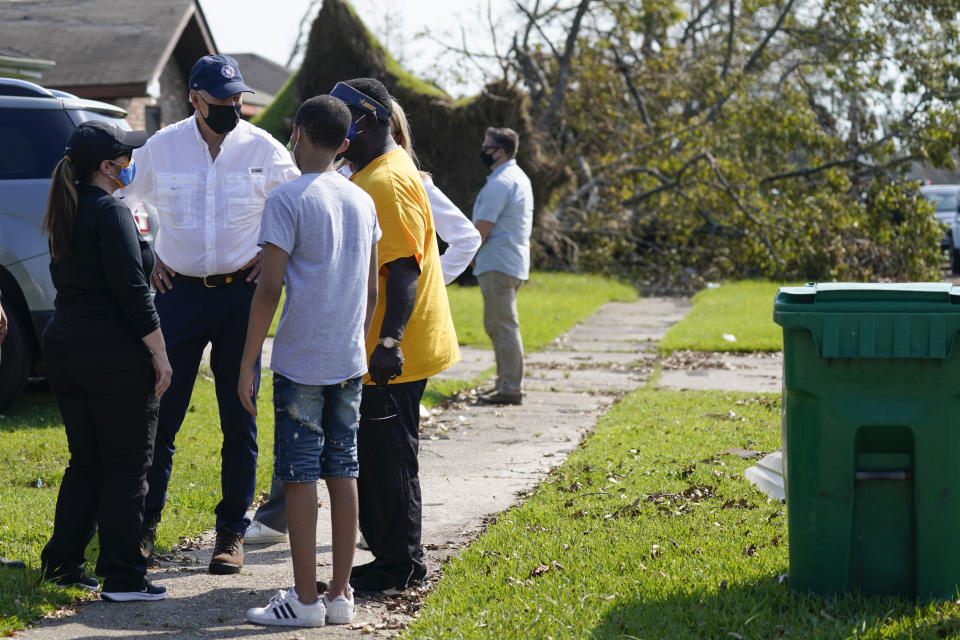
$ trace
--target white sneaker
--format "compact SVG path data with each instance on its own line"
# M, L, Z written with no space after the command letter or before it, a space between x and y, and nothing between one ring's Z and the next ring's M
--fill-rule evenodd
M326 610L322 599L318 599L315 603L308 605L300 603L294 588L292 587L288 590L279 590L266 606L248 609L246 613L247 620L254 623L268 625L311 627L319 627L325 625Z
M330 600L327 592L324 593L322 600L326 610L326 619L329 624L349 624L354 620L356 612L352 588L348 587L349 599L342 595Z
M287 534L273 529L258 521L254 520L247 528L244 538L244 544L267 544L287 542L288 538Z

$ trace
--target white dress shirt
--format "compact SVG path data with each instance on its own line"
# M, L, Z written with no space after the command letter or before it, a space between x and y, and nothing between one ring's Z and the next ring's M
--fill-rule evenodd
M459 276L470 263L481 244L481 238L479 232L474 225L462 212L432 181L428 174L422 174L423 184L428 197L437 235L449 245L440 258L441 266L445 284L449 285ZM346 162L338 170L343 176L349 178L353 173Z
M445 284L449 285L459 276L470 263L481 244L480 233L474 225L450 199L427 176L423 180L430 204L437 234L449 245L440 258Z
M137 178L121 193L132 205L144 201L158 209L159 227L155 242L156 256L178 273L195 277L232 273L250 261L260 249L257 244L265 200L273 188L300 175L287 150L266 132L242 120L224 139L216 159L212 159L194 115L156 132L143 147L133 152Z

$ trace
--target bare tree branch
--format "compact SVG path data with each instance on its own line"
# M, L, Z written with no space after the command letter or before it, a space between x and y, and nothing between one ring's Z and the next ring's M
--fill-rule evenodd
M786 18L792 9L795 0L787 0L779 15L775 24L766 33L764 38L747 61L743 68L744 73L750 72L758 61L771 40L776 33L780 31Z
M728 27L726 49L722 71L720 76L721 80L725 80L729 71L732 58L736 21L736 0L729 0Z
M579 32L582 19L588 8L591 0L581 0L579 4L567 35L564 51L558 62L557 77L549 103L548 108L543 115L543 128L548 131L557 116L564 98L569 75L569 68Z
M624 61L616 44L611 42L611 49L614 55L618 70L623 77L628 89L635 101L645 127L649 130L651 124L649 115L647 111L646 105L641 93L634 83L631 75L629 66Z

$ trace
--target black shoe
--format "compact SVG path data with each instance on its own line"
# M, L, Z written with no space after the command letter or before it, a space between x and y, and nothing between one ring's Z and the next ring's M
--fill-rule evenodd
M26 569L26 564L22 561L16 560L12 560L5 558L0 557L0 568L13 569Z
M87 575L83 575L75 579L61 579L56 582L57 586L62 587L74 587L84 589L93 592L97 591L99 589L100 585L99 581L95 578Z
M243 548L243 535L225 530L216 530L216 542L209 568L209 573L217 575L235 574L240 572L243 566L244 555Z
M361 571L360 576L351 571L350 585L357 594L364 595L375 595L380 594L390 596L397 596L407 589L422 584L425 574L415 577L411 575L409 576L398 577L396 570L376 567L372 567L367 570Z
M144 601L160 600L166 598L166 590L163 586L153 585L150 581L144 580L143 585L139 590L105 590L101 592L101 598L105 600L113 602Z
M522 394L509 394L498 391L489 395L482 395L477 398L478 402L485 404L498 405L522 405Z
M159 515L158 516L145 517L141 529L140 545L141 553L145 559L149 561L153 559L155 550L156 534L157 527L160 521Z

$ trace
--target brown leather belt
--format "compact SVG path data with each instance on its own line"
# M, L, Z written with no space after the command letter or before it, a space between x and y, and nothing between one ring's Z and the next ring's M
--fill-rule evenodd
M197 284L201 284L207 288L215 288L241 281L245 281L245 279L254 268L251 267L246 269L242 269L229 274L223 274L211 275L203 277L189 276L178 273L174 276L181 281Z

